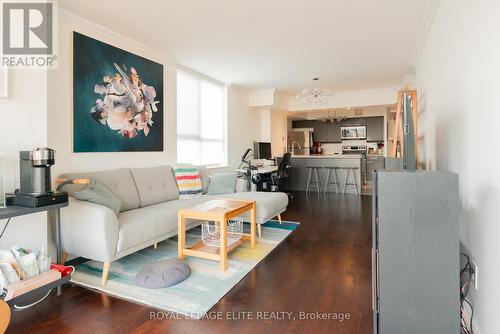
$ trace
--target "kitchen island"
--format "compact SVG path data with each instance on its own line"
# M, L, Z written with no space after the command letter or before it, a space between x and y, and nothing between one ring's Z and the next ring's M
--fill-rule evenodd
M362 162L362 155L356 154L340 155L320 154L314 155L294 155L291 159L291 167L289 171L289 177L285 187L289 191L306 191L309 170L307 167L311 166L320 167L355 167L360 168L355 172L356 182L358 185L358 192L361 193L362 181L361 173L363 169ZM342 194L347 173L346 169L340 169L336 171L338 172L339 190ZM327 168L319 168L319 175L321 191L324 191L327 174ZM354 186L348 186L346 192L348 194L355 194ZM335 192L335 185L328 188L328 192ZM352 175L349 178L350 183L352 183ZM312 192L316 192L316 188L312 188ZM331 176L333 178L333 171Z

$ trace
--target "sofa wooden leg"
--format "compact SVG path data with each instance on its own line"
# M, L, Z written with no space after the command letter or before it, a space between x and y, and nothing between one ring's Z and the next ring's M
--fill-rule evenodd
M257 224L257 230L259 239L261 239L262 235L262 224Z
M282 224L282 221L281 214L279 214L278 217L279 224Z
M153 248L156 249L157 249L158 245L157 243L154 243Z
M64 252L62 252L59 264L64 265L67 259L68 255L68 253Z
M108 276L110 265L110 263L109 262L105 262L104 264L103 262L103 270L102 277L101 286L104 286L106 284Z

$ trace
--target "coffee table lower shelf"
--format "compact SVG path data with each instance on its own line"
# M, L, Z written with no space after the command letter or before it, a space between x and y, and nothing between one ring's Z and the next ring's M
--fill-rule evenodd
M198 257L216 261L220 260L220 247L216 247L205 245L200 239L199 241L184 249L183 252L184 255ZM239 240L227 247L227 255L246 241L251 240L251 236L247 234L243 234Z

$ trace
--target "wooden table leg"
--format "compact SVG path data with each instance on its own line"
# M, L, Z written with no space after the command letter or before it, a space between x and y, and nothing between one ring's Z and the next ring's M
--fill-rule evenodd
M226 219L224 218L219 221L220 233L220 269L224 272L227 268L227 238Z
M256 203L254 202L252 206L251 213L251 247L254 248L255 248L256 244Z
M178 257L180 260L184 260L184 256L183 251L185 247L185 217L180 214L178 214Z

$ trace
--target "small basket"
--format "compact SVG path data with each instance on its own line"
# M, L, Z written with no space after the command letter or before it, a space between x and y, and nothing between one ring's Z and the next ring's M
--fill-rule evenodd
M8 283L13 283L31 278L36 276L40 273L36 262L34 262L23 266L15 265L11 264L12 266L10 270L2 270L3 275Z
M206 221L201 224L202 228L202 242L206 245L212 247L220 247L220 228L219 224L211 221ZM227 237L227 245L228 247L240 240L242 235L243 229L243 219L239 218L234 218L236 219L229 220L226 225Z

